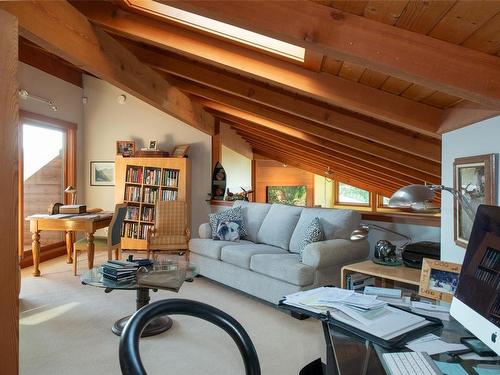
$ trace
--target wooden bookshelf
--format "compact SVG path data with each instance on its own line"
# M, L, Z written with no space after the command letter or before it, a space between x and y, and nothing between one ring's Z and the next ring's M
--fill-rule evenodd
M140 158L116 156L116 173L115 199L117 203L127 202L127 211L122 230L122 249L130 249L139 250L146 249L146 239L148 228L153 228L155 217L155 205L158 201L173 200L179 200L186 201L187 205L188 224L190 220L189 216L190 208L190 160L186 158L157 157L157 158L148 157Z

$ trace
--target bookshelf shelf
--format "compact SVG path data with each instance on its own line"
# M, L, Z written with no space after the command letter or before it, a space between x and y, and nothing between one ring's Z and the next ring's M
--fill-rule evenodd
M147 247L146 237L149 228L153 228L155 215L155 205L158 201L171 200L181 200L186 201L188 208L187 212L190 213L190 160L185 158L153 157L139 158L116 156L116 182L115 199L116 203L123 202L128 204L127 212L122 231L122 249L141 250Z

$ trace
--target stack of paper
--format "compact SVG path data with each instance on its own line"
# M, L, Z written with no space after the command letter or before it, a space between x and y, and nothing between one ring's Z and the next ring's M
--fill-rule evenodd
M425 352L431 355L453 351L464 350L468 348L465 345L456 343L448 343L442 340L437 336L433 334L428 334L417 339L407 343L406 347L416 352Z
M443 306L441 305L435 305L435 304L412 301L411 306L411 310L416 313L423 315L437 318L442 320L449 321L450 317L449 310L450 312L450 305Z

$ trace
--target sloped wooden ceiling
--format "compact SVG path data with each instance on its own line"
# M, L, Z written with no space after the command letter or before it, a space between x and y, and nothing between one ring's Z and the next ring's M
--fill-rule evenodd
M224 119L261 155L322 175L330 167L336 179L388 196L402 186L412 183L439 183L441 172L441 133L500 114L500 1L477 2L465 1L306 1L293 2L273 1L142 1L139 7L129 0L108 2L71 2L73 6L93 23L95 29L104 29L128 51L169 85L187 95L195 108L203 108L203 116ZM155 4L163 3L264 34L304 47L306 51L304 63L293 61L245 46L166 19L147 8Z

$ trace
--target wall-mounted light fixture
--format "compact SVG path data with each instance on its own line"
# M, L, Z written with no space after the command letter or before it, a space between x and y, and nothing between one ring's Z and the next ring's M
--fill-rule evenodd
M334 172L332 171L330 167L327 167L327 170L325 172L325 180L328 182L332 182L333 176L334 176Z
M24 89L20 89L18 93L20 98L24 100L31 99L49 105L52 110L54 111L58 111L58 108L53 100L41 97L30 93L26 90Z

